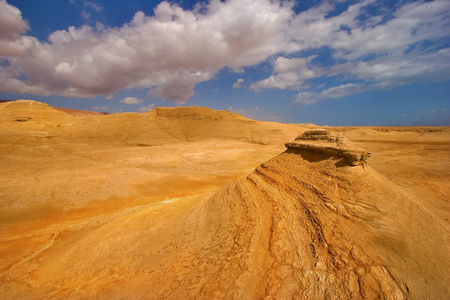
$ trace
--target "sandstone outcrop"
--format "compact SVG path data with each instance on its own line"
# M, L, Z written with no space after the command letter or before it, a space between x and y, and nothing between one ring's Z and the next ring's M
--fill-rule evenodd
M294 149L319 153L331 156L335 156L343 158L348 165L353 166L366 164L370 153L356 146L346 138L341 136L337 136L331 132L324 129L311 129L298 136L295 140L287 143L284 145L289 149Z
M346 139L324 130L306 131L314 126L253 121L228 112L191 107L155 109L147 113L125 113L102 116L72 116L35 101L0 102L0 293L2 299L403 299L450 299L450 275L449 234L450 130L434 133L402 132L382 132L375 128L334 128L357 145L372 152L371 165L364 165L368 155L364 150L355 147ZM293 146L285 151L285 142L292 139ZM345 154L350 148L357 158ZM305 131L298 139L293 140L297 133Z

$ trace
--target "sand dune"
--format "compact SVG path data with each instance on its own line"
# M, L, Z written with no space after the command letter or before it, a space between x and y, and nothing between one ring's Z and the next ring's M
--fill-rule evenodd
M368 161L351 167L344 157L311 149L286 149L285 144L312 126L253 121L232 113L201 108L158 108L144 114L116 114L104 116L75 117L38 102L20 101L0 104L1 165L0 240L0 292L8 299L74 298L129 299L325 299L332 298L445 299L449 297L449 218L450 138L446 127L440 130L388 131L377 128L336 128L336 132L372 154Z

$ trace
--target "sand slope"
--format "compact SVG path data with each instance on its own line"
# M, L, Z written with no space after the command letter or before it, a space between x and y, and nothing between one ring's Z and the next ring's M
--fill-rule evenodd
M42 103L29 100L19 100L0 104L0 125L4 128L14 129L14 133L31 134L40 133L40 138L52 138L56 137L72 139L78 142L88 142L98 144L137 146L153 146L171 143L202 140L210 138L230 139L261 144L280 142L291 137L285 133L291 131L296 125L287 125L271 122L257 122L227 111L215 111L208 108L189 107L171 108L156 108L146 113L126 113L78 117L62 112Z
M198 187L220 186L248 172L260 162L274 155L283 148L282 144L286 136L293 136L300 127L296 125L287 125L252 121L237 115L226 112L217 112L207 109L184 108L180 109L157 109L146 114L124 114L90 117L76 117L56 110L45 104L33 101L18 101L0 104L0 134L2 141L0 152L2 156L2 182L0 216L5 212L5 218L15 218L23 214L37 215L26 211L30 206L36 206L34 210L53 211L80 209L89 203L94 204L112 200L130 199L147 203L142 197L160 198L198 193ZM181 192L167 191L166 184Z
M184 199L185 204L172 204L168 212L162 207L146 208L96 229L77 241L68 251L49 251L50 258L43 256L28 280L47 292L43 285L62 291L58 297L79 296L114 298L154 298L183 298L187 296L205 299L218 298L260 299L321 298L375 298L402 299L407 296L426 297L449 295L445 285L447 265L428 259L447 254L438 238L443 233L436 230L437 225L429 214L418 206L397 186L367 167L340 166L338 159L288 151L264 163L248 176L224 188L211 197L202 199ZM435 279L425 283L426 277Z
M285 150L284 144L308 128L303 126L251 121L238 115L198 108L157 109L146 114L124 114L81 118L62 113L40 103L23 101L0 106L0 130L4 142L0 148L2 160L0 254L0 293L10 299L70 298L133 299L233 298L238 299L317 299L332 298L445 299L449 298L448 209L448 182L448 134L440 131L431 136L419 132L385 133L372 128L340 129L346 136L372 153L368 165L348 166L341 158L309 151ZM440 162L431 154L411 146L436 147ZM429 168L415 164L428 160ZM414 144L399 144L399 137ZM441 177L432 188L427 184ZM144 135L141 125L153 135ZM416 184L421 177L424 185ZM407 176L401 170L408 167Z

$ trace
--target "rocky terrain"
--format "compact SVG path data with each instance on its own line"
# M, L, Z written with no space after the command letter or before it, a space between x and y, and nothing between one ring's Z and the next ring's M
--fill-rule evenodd
M104 115L58 110L37 101L0 102L0 257L0 293L4 299L347 299L450 299L449 283L450 135L448 127L385 128L381 127L319 127L312 125L257 122L229 112L196 107L156 108L147 113L128 113Z

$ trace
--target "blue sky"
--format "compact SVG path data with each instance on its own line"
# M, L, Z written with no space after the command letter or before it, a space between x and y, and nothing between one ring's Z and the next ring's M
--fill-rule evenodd
M144 112L156 106L202 106L233 111L254 119L324 125L450 125L450 1L344 1L290 1L248 0L208 1L42 0L38 1L0 0L0 99L34 99L59 107L113 112Z

